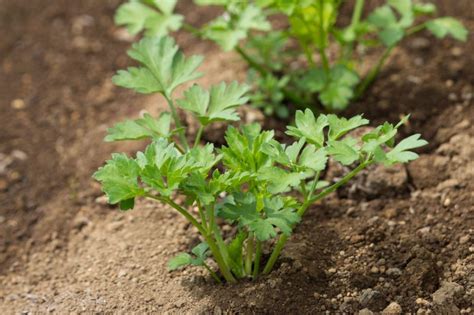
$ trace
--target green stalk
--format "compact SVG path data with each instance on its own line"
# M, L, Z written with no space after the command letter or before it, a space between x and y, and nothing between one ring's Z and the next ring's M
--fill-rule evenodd
M236 281L229 268L225 262L214 240L207 232L201 224L185 209L176 203L172 200L168 198L156 196L148 195L147 197L163 202L167 204L175 209L187 219L192 225L196 227L208 245L216 262L217 263L222 274L226 281L230 283L235 283Z
M324 28L324 8L325 4L323 0L319 0L320 8L319 12L320 16L320 22L319 26L320 32L320 41L318 44L318 46L320 54L322 60L323 68L326 74L329 74L330 67L329 63L329 59L326 53L326 49L325 45L323 41L327 36L326 30Z
M217 282L221 284L222 282L215 272L213 271L212 270L204 261L203 264L203 265L208 271L211 275Z
M197 203L199 214L201 219L201 223L206 230L207 232L208 230L208 229L206 217L201 205L199 201Z
M250 232L248 238L247 237L246 250L245 268L245 272L247 275L251 275L252 273L252 263L254 251L254 239L253 234L254 233Z
M370 70L368 74L364 79L358 86L356 90L355 95L353 99L356 100L360 98L365 92L370 85L372 84L379 74L383 66L395 47L394 45L387 47L385 51L375 66Z
M361 18L365 2L365 0L356 0L356 2L354 8L353 14L350 27L354 27L358 26L359 23Z
M240 47L236 47L235 50L249 65L249 66L257 71L260 75L264 77L269 74L271 74L265 67L261 65L256 61L249 55ZM308 107L305 105L306 101L300 97L290 89L282 88L282 91L286 99L291 101L299 108L304 109Z
M184 129L182 129L182 125L173 102L170 97L171 96L165 95L164 96L168 104L171 111L172 116L175 123L176 128L179 129L179 135L180 141L182 145L186 151L189 151L189 146L187 142L185 134Z
M379 74L386 61L391 54L396 45L391 46L387 47L384 53L379 60L375 67L372 68L369 73L357 88L354 99L356 100L360 98L364 94L367 89L375 80ZM426 24L424 23L413 27L407 30L405 36L409 36L421 31L426 28Z
M253 279L256 279L259 273L259 269L262 252L262 243L257 238L256 243L256 249L254 263L253 275Z
M197 133L195 138L194 147L197 147L199 145L202 135L202 134L204 130L204 126L202 125L200 125L200 126Z
M370 164L370 161L365 161L357 167L347 174L338 182L327 188L313 198L309 194L305 201L298 210L297 213L301 218L303 216L309 206L313 203L323 198L329 194L333 192L338 188L346 183L356 175L363 169ZM263 274L268 274L272 269L288 239L288 236L282 234L279 239L263 271Z
M310 48L307 44L302 41L300 41L300 45L301 45L305 54L307 60L310 66L311 67L315 67L315 63L313 59L312 53Z
M263 76L265 76L270 73L269 72L267 69L256 61L241 48L242 47L236 46L235 49L236 52L248 63L251 68L253 68Z
M348 29L352 29L354 32L358 25L359 25L363 10L365 4L365 0L356 0L351 21L351 23L348 28ZM352 55L354 47L354 42L351 42L344 46L343 60L346 62L352 57Z

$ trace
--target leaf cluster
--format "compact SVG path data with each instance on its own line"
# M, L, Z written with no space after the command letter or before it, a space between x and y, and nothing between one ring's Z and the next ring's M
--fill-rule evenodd
M106 141L137 140L148 139L150 143L145 149L131 157L124 154L113 154L111 159L93 175L99 181L111 204L119 204L122 210L133 209L136 198L149 198L171 206L186 218L200 233L203 242L189 253L180 254L169 262L169 269L175 269L187 265L202 266L209 270L215 279L220 281L220 277L212 271L206 261L212 257L226 281L232 282L239 278L259 276L263 244L277 238L284 241L291 233L308 207L346 182L364 168L373 163L393 164L405 163L418 157L412 150L426 144L417 134L395 143L398 126L386 123L356 138L351 136L351 132L370 123L360 115L347 119L332 114L315 116L311 110L297 111L294 125L288 126L286 133L295 140L289 145L276 140L274 130L264 130L257 124L229 127L225 134L225 145L217 148L211 143L201 144L200 137L204 128L216 122L231 122L239 119L235 108L248 102L247 87L236 82L212 86L207 90L198 85L192 85L178 98L172 94L175 89L200 75L197 68L202 58L184 56L171 38L144 38L132 47L128 54L141 66L119 71L114 78L115 83L142 93L161 93L168 103L171 113L164 112L157 118L147 114L140 118L119 123L108 130ZM326 168L330 159L355 169L340 180L322 181L320 176ZM200 128L193 145L187 142L189 134L176 113L175 105L194 116ZM226 240L217 223L218 218L235 227L237 232ZM178 195L187 200L183 206L173 202ZM274 261L270 260L263 272L271 271ZM193 213L192 208L197 208L198 213Z

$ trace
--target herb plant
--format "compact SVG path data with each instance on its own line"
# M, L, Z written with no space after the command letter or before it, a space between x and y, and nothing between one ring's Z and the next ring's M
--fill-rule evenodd
M290 112L289 105L293 108L338 111L346 108L351 101L361 97L378 75L394 48L406 37L426 29L439 38L449 36L462 41L467 40L468 31L459 21L451 17L427 18L435 13L436 7L430 3L424 3L414 0L386 0L386 3L363 17L365 0L355 0L350 22L344 26L338 21L342 0L194 0L196 4L201 6L214 5L223 7L224 13L198 29L185 22L183 16L173 13L177 0L130 0L117 9L116 23L127 27L133 35L144 30L146 35L162 35L183 28L203 38L214 41L225 51L235 50L246 62L253 73L250 80L257 91L251 100L254 105L263 109L266 114L276 114L281 117L288 117ZM366 74L360 70L363 56L357 53L358 48L382 46L384 50L379 59ZM286 27L276 28L268 21L272 18L281 21L284 17ZM420 23L419 17L425 17Z
M347 133L370 123L360 115L349 119L339 118L333 114L314 116L312 110L296 111L295 125L288 126L287 133L295 141L287 145L276 140L272 130L263 131L258 124L244 125L239 128L230 126L225 135L226 144L218 149L211 143L201 143L201 137L206 128L216 122L227 122L240 120L235 108L248 102L247 87L236 82L216 84L207 90L196 84L186 89L181 98L175 96L174 89L202 75L197 70L203 58L197 56L185 57L170 37L148 37L133 45L128 54L140 65L119 71L113 79L115 84L145 94L160 93L168 103L170 112L164 112L157 118L146 113L142 118L122 122L109 129L106 141L150 139L150 143L144 151L130 157L125 154L113 154L111 159L93 175L99 181L111 204L118 204L122 210L133 209L136 198L148 198L167 205L176 210L194 226L200 235L202 242L188 253L179 254L169 262L169 268L173 270L187 265L204 266L219 283L223 280L232 283L247 277L254 278L271 271L292 231L312 204L322 199L346 183L363 169L374 163L389 165L408 162L417 158L417 154L410 150L427 144L417 133L395 144L396 131L404 121L395 126L387 122L356 139ZM329 158L353 169L342 178L326 181L322 179ZM177 107L193 114L200 127L192 143L188 142L190 135L177 114ZM235 227L230 235L222 232L222 220ZM177 196L184 196L186 201L182 204L175 202ZM265 262L263 252L272 249L271 255ZM210 262L215 261L218 273Z

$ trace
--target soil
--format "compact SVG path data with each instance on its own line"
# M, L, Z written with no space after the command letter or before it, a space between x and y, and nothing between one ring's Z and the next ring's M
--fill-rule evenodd
M0 127L0 310L2 314L31 313L215 313L345 313L396 312L474 313L474 115L473 99L474 79L473 37L465 44L447 40L439 42L424 33L405 42L396 52L366 98L348 110L347 115L364 112L374 125L386 120L394 121L411 112L410 125L403 129L404 134L419 132L431 142L421 153L420 159L407 166L386 170L379 168L361 174L346 188L311 208L287 245L274 272L254 282L244 282L237 285L216 285L204 271L194 268L171 273L166 270L166 261L177 252L188 250L196 241L197 232L176 213L157 204L140 201L134 211L123 213L106 205L99 186L90 179L91 174L114 151L132 152L143 147L142 143L102 144L106 127L126 117L138 116L142 109L155 113L165 108L161 98L139 96L113 86L109 81L115 71L130 63L124 52L134 39L113 25L112 16L120 1L0 0L0 27L5 31L0 42ZM205 85L223 80L245 80L244 67L236 56L220 52L209 44L179 33L178 40L187 53L199 53L207 56L203 70L208 74ZM443 11L460 18L474 31L471 2L460 1L456 10L445 1L439 6ZM189 10L184 0L179 7L193 22L202 22L215 12L205 10ZM336 175L343 170L333 168L328 175ZM250 114L246 120L254 120L258 115Z

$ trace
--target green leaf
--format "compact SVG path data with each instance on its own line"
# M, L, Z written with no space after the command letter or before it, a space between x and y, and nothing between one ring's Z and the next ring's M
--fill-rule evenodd
M166 139L160 138L148 146L144 153L137 154L137 162L141 169L141 181L155 190L161 195L166 196L170 196L191 173L196 172L202 172L207 171L209 166L205 163L195 160L195 153L191 152L184 154L180 153L174 146L174 144L169 144Z
M164 13L167 14L171 14L174 10L176 6L177 2L177 0L144 0L147 2L153 5L159 9Z
M382 6L376 9L369 15L368 20L370 23L378 27L379 28L385 28L396 24L397 20L395 15L392 9L387 5Z
M325 71L321 68L315 68L317 69L312 69L304 74L302 78L298 81L298 85L304 90L306 90L312 93L319 92L325 87L329 79Z
M235 48L241 40L246 38L249 30L269 31L271 27L270 23L266 20L265 15L259 7L249 4L248 4L244 6L238 5L228 9L231 12L226 12L226 15L216 19L204 27L203 31L203 35L207 38L216 42L224 51L229 51Z
M290 233L293 225L299 221L300 217L295 213L293 208L288 207L279 196L272 199L265 199L263 208L261 212L257 211L257 205L255 196L248 193L239 193L234 195L231 202L225 203L219 215L227 220L238 221L240 227L246 227L249 231L254 233L257 239L261 241L265 241L277 235L276 227L286 234Z
M328 83L321 91L319 96L323 105L332 110L341 110L346 108L354 94L353 90L360 80L357 73L343 65L336 65L331 69Z
M392 26L394 27L389 27L382 30L378 33L379 37L385 46L389 47L393 46L403 39L405 35L404 29L398 26Z
M222 6L226 5L229 1L230 0L194 0L194 2L198 5L202 6L213 5L218 5Z
M233 240L227 246L227 247L229 254L231 268L234 273L239 276L243 276L243 263L242 254L243 242L245 241L246 237L246 233L242 232L237 233L237 234Z
M172 135L170 132L171 117L169 113L163 112L157 120L147 113L144 117L136 120L128 120L124 122L116 124L114 127L108 129L108 134L105 138L105 141L109 142L113 141L132 140L137 140L147 138L154 138L163 137L167 138Z
M194 255L204 261L207 258L208 254L209 245L205 242L202 242L193 248L191 251Z
M415 3L413 6L413 12L418 15L428 14L432 14L436 12L436 7L434 4L430 3Z
M225 166L235 171L256 173L261 168L270 165L271 161L268 155L262 151L264 144L269 142L273 139L274 133L273 131L261 131L261 126L257 124L248 125L242 126L242 133L237 128L230 126L227 130L225 136L228 147L224 146L219 150L223 155L223 161Z
M254 221L249 223L249 228L255 235L257 239L261 241L265 241L276 236L276 232L272 224L269 220L257 220L259 221Z
M437 38L443 38L449 35L456 39L460 41L466 41L468 36L468 31L461 22L454 18L450 17L442 17L426 22L427 29L431 31Z
M328 108L334 110L341 110L346 108L354 94L353 88L347 86L338 84L337 82L332 82L320 93L319 97L323 105Z
M316 172L322 171L326 168L326 164L328 159L326 150L324 148L316 149L316 147L312 145L308 145L302 152L300 158L299 163L303 166L311 169Z
M268 167L260 170L258 174L258 179L264 181L268 181L268 191L273 194L278 194L284 192L289 191L291 187L294 187L299 185L301 181L309 176L309 174L301 172L288 172L276 167Z
M402 19L398 22L396 16L390 6L386 5L378 8L368 17L368 21L379 29L378 34L379 38L385 46L390 47L396 44L404 37L405 33L404 29L413 23L413 17L412 13L408 13L406 0L396 0L391 3L402 15Z
M144 190L138 185L139 167L135 160L129 158L124 154L113 154L111 160L107 161L105 166L102 167L92 176L98 181L102 183L102 188L109 199L109 203L114 204L124 201L124 205L129 205L131 199L144 194Z
M357 141L355 139L347 137L342 140L338 141L332 140L328 141L329 146L327 149L328 154L330 155L337 161L344 165L349 165L353 163L359 159L360 151L356 144Z
M244 85L240 85L235 81L228 85L223 82L221 84L212 86L209 92L196 85L184 92L184 99L178 100L178 105L182 108L195 113L201 124L205 126L213 122L220 121L233 121L240 120L236 112L236 107L246 103L249 99L243 95L248 91L248 87Z
M285 151L286 154L291 163L296 163L299 153L306 142L306 140L305 138L301 138L299 141L295 142L291 145L286 148Z
M399 25L404 28L408 27L412 25L414 21L413 7L412 0L388 0L388 4L395 8L400 14L401 18L399 22Z
M332 114L328 115L329 131L329 140L336 140L343 136L350 131L355 129L361 126L369 124L369 120L363 118L362 115L358 115L351 118L349 120L343 117L340 118L335 115Z
M287 127L287 134L299 138L305 138L308 142L320 147L324 146L324 142L325 138L323 130L328 124L327 117L324 115L319 115L317 121L312 111L307 108L304 113L298 110L295 116L295 122L296 126L291 126Z
M403 140L394 147L391 151L386 154L387 159L392 163L405 163L418 158L418 156L415 152L408 151L428 144L428 142L420 138L421 134L415 134Z
M186 266L191 265L192 261L192 256L186 253L180 253L169 261L168 264L168 270L172 271Z
M118 25L125 25L130 33L134 35L146 29L146 36L160 36L167 35L169 32L178 30L182 26L183 16L172 14L176 3L176 1L160 1L156 0L150 1L142 1L146 3L143 3L137 0L132 0L120 6L117 10L115 17L115 23ZM151 4L160 10L161 13L150 6Z
M114 78L114 83L120 86L130 88L142 93L150 93L159 92L169 97L177 86L189 81L196 79L202 75L196 71L202 61L202 57L198 56L194 56L187 58L179 51L177 46L172 38L168 37L146 37L133 45L129 53L130 57L140 62L143 68L131 68L127 71L119 71Z
M130 67L126 70L119 70L116 75L112 79L112 81L115 85L135 90L136 92L144 94L150 94L158 92L162 92L162 88L160 83L147 68L142 68Z
M131 198L129 199L120 201L119 204L120 209L124 211L127 210L133 209L134 207L135 202L135 198Z

